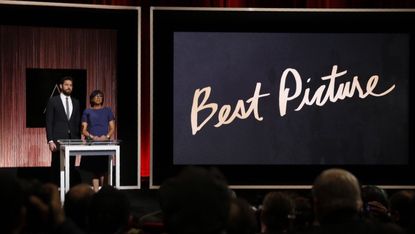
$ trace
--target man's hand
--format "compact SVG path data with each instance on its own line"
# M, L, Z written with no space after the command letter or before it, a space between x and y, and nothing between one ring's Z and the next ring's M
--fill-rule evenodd
M386 207L381 203L377 201L369 201L367 205L371 213L378 216L388 216L388 208Z
M57 149L57 148L56 144L52 141L47 144L49 144L49 148L51 152L55 152Z

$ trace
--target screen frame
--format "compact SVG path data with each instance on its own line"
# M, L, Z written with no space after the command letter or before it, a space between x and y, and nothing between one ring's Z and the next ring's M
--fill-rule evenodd
M173 131L172 120L173 102L172 97L173 77L172 64L173 60L172 41L174 31L199 32L301 32L320 32L341 33L345 32L345 28L350 31L354 21L361 23L351 32L369 32L390 33L397 32L410 34L410 77L414 76L415 66L414 62L415 48L415 30L410 27L411 18L415 18L415 10L401 9L386 9L382 10L360 9L295 9L213 8L152 7L150 23L150 123L150 188L158 188L165 179L178 173L185 165L173 165ZM324 169L338 167L351 171L359 178L362 184L372 184L391 189L415 189L415 176L409 173L415 169L415 160L411 158L413 150L413 124L411 120L413 116L413 104L410 100L409 121L409 165L403 166L383 165L379 166L367 165L284 165L278 166L248 165L204 165L208 167L213 166L221 170L232 188L245 189L310 189L315 177ZM334 21L338 25L334 29L329 25L320 25L326 20ZM276 31L268 26L273 23L279 22L281 26ZM414 85L410 81L410 88Z

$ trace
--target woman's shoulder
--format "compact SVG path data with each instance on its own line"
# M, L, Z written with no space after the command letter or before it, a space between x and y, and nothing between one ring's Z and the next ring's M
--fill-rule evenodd
M106 107L102 108L106 110L104 111L112 112L112 111L111 107Z
M93 111L93 109L91 108L86 108L84 111L84 113L88 113Z

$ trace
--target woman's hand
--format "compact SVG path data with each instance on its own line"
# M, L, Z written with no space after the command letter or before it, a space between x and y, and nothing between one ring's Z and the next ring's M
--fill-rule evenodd
M98 137L97 135L94 139L94 140L99 141L106 141L109 139L105 136L107 135L103 135Z

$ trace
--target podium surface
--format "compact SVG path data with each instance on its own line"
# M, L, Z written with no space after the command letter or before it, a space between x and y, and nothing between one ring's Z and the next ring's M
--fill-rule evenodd
M120 183L120 169L119 171L120 163L120 151L119 140L97 141L88 141L77 139L62 139L58 141L60 148L60 191L61 201L64 202L65 193L69 191L70 187L70 157L79 155L88 157L89 156L97 156L108 157L108 171L109 185L113 185L113 165L115 162L115 187L119 189Z

